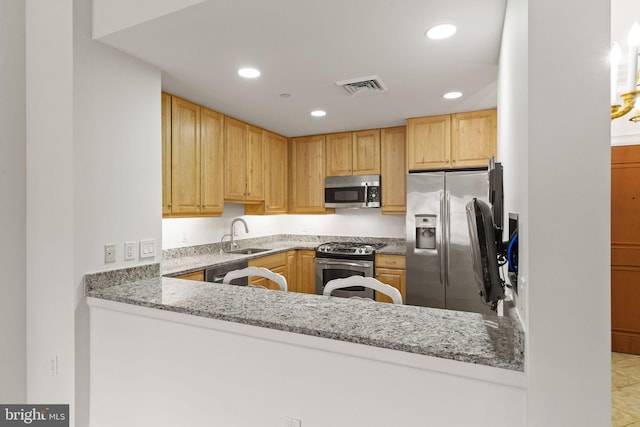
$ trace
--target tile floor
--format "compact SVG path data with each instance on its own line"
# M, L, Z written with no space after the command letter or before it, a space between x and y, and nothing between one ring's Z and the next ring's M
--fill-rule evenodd
M625 426L640 427L640 356L621 353L612 353L612 427L621 427Z

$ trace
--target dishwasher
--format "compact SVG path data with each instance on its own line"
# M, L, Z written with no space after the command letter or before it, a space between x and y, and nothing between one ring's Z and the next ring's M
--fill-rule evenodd
M241 269L248 267L248 261L241 261L222 265L206 269L205 272L205 281L208 282L218 283L222 283L224 277L228 272ZM230 283L234 285L247 286L248 284L248 280L247 276L242 278L235 279Z

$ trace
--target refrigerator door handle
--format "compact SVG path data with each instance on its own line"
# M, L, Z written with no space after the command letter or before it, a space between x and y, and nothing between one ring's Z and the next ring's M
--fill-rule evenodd
M444 231L445 205L444 200L445 196L444 191L440 191L440 203L439 222L437 232L439 234L439 238L436 239L437 243L437 250L439 258L440 264L440 282L441 286L446 286L446 278L445 274L446 270L446 262L443 249L444 241Z
M449 258L451 233L451 229L450 224L451 220L450 217L451 213L450 204L450 193L447 189L445 197L446 200L445 205L445 212L446 218L444 222L445 226L444 250L446 274L445 275L446 285L449 286L448 279L448 273L450 266Z

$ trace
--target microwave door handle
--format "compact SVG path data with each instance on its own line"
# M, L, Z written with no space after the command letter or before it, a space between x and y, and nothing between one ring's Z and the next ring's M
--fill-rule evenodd
M369 184L365 183L364 188L364 204L366 207L369 203L368 194L368 185Z

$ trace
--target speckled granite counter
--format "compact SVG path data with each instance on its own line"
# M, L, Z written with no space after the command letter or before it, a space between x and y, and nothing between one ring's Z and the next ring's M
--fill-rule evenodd
M89 290L86 296L124 303L257 326L431 356L518 371L523 371L523 345L519 328L510 319L469 313L410 306L400 306L369 301L265 290L261 288L234 286L190 281L165 277L155 277L117 285Z
M273 236L241 240L237 241L239 248L252 248L269 249L269 251L251 255L242 255L226 253L220 253L220 244L203 245L199 246L175 249L164 251L164 255L161 270L161 274L165 276L174 276L208 268L215 265L221 265L242 260L248 260L291 250L304 249L315 249L320 243L332 241L356 241L385 243L384 247L375 251L380 254L397 255L405 255L406 249L404 242L400 239L370 238L355 237L325 236L277 235Z

